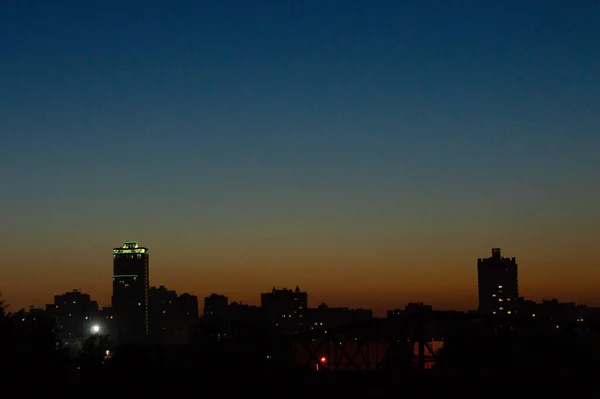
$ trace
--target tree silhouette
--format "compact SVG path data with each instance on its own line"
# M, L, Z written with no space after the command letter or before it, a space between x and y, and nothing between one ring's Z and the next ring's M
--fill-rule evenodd
M79 354L79 364L82 369L99 368L106 364L106 359L110 352L110 343L107 335L95 334L83 341L81 350Z
M29 314L23 309L13 313L7 312L5 299L0 301L0 352L3 365L10 365L10 370L16 372L23 370L30 372L37 370L52 370L57 371L66 364L67 359L53 330L53 322L42 315Z
M4 317L5 313L6 306L5 302L2 297L2 293L0 290L0 317Z

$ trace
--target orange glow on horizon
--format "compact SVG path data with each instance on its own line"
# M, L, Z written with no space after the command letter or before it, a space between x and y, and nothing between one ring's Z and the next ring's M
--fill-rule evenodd
M440 310L468 310L477 308L477 257L488 257L493 244L482 248L463 245L447 250L438 248L433 253L429 246L418 246L407 252L403 250L376 255L366 250L361 256L350 253L343 256L314 255L307 249L303 256L273 256L245 254L218 256L208 251L200 256L197 251L183 248L174 253L171 247L163 245L152 245L152 240L140 240L140 244L150 248L150 285L155 286L163 285L180 293L186 292L198 296L201 308L204 297L214 292L227 295L229 300L255 305L260 305L260 293L270 291L273 286L293 288L297 285L309 294L309 306L315 307L324 301L328 306L373 309L375 316L384 317L386 310L402 308L409 302L424 302ZM67 242L63 247L49 247L39 251L25 252L9 250L2 254L0 276L2 297L9 304L11 311L32 306L41 307L53 302L53 296L76 289L89 294L101 306L111 304L112 249L120 243L108 241L102 245L91 243L80 249L86 256L74 258ZM600 295L595 284L600 278L596 260L600 255L600 250L593 247L586 252L578 252L571 247L548 252L544 246L521 248L514 243L512 247L503 248L503 255L509 257L515 256L519 267L519 282L520 296L536 301L553 298L595 306L600 305Z

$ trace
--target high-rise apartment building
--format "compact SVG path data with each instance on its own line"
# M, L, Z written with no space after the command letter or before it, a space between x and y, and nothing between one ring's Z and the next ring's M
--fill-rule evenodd
M280 290L273 287L271 293L261 293L261 307L266 321L277 328L281 332L285 334L294 334L305 330L304 313L307 308L308 294L300 291L299 286L293 290L284 288Z
M54 327L57 335L66 346L74 349L76 341L80 343L92 335L98 328L98 333L107 334L106 326L100 318L98 303L91 300L90 295L83 293L78 290L74 290L71 292L67 292L61 295L55 295L53 304L47 304L45 308L47 314L54 322Z
M119 344L142 344L147 342L149 331L148 319L149 303L149 253L148 248L140 247L138 242L123 242L122 246L113 249L113 286L112 307L118 332L116 337Z
M229 335L230 331L230 316L229 301L227 296L214 293L204 298L204 303L203 320L205 329L209 335L219 338Z
M163 286L158 287L151 287L149 293L149 320L150 326L149 341L154 344L165 344L170 345L183 344L191 342L192 335L198 325L199 320L198 315L198 301L197 297L189 294L178 295L175 290L170 290Z
M515 258L506 258L502 257L500 248L494 248L492 251L492 256L488 258L479 258L477 263L478 271L478 279L479 311L483 313L502 315L500 314L513 315L517 312L518 306L517 302L518 298L518 267Z

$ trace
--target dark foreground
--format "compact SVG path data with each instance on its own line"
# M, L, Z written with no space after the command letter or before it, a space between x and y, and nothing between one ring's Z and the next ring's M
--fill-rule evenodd
M382 398L445 397L452 396L486 398L505 396L535 398L571 397L575 395L594 395L598 370L572 372L567 370L539 373L514 370L499 371L471 370L458 370L441 372L408 370L386 371L321 372L293 370L241 370L236 368L215 370L180 369L176 370L138 369L127 370L106 368L97 370L77 371L67 374L49 370L45 373L33 373L22 370L12 375L5 374L3 380L27 390L31 394L38 391L45 392L51 397L189 397L252 398Z

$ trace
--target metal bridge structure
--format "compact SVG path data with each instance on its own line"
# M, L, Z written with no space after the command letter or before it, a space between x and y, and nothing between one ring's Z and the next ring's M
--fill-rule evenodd
M313 331L294 335L291 339L293 356L298 363L308 369L330 371L386 370L404 368L428 369L435 364L438 351L443 345L443 338L439 333L444 330L440 319L435 312L419 312L393 318L379 319L336 328L328 330Z

